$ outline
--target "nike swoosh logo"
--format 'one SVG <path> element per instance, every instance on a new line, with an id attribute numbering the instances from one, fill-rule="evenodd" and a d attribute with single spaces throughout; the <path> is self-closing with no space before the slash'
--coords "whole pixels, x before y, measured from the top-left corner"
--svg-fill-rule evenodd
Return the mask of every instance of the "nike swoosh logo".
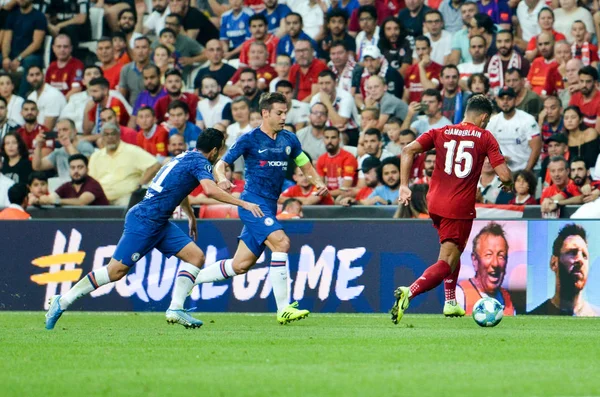
<path id="1" fill-rule="evenodd" d="M 259 154 L 264 152 L 268 150 L 269 149 L 264 149 L 262 150 L 258 150 L 258 152 Z"/>

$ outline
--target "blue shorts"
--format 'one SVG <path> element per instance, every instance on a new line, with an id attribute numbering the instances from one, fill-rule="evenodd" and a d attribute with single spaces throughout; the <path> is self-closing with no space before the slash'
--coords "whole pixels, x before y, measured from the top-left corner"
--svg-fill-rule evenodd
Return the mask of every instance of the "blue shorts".
<path id="1" fill-rule="evenodd" d="M 277 201 L 264 198 L 250 192 L 244 191 L 240 198 L 243 200 L 259 205 L 265 216 L 261 218 L 256 217 L 250 212 L 240 207 L 238 210 L 239 216 L 244 225 L 240 236 L 239 237 L 247 246 L 256 257 L 259 258 L 265 249 L 264 243 L 269 235 L 275 231 L 284 229 L 276 218 L 277 210 Z"/>
<path id="2" fill-rule="evenodd" d="M 154 226 L 148 222 L 141 222 L 137 216 L 133 213 L 129 212 L 126 217 L 124 231 L 114 253 L 113 258 L 121 262 L 127 266 L 133 266 L 138 260 L 142 258 L 154 248 L 158 250 L 166 256 L 170 257 L 176 254 L 192 241 L 191 237 L 172 222 L 168 222 Z"/>

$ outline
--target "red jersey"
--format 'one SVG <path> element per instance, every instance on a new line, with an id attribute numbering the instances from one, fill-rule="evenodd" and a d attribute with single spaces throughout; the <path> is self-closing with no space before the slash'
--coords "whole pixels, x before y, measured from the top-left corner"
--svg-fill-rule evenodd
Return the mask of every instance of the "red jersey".
<path id="1" fill-rule="evenodd" d="M 420 72 L 418 64 L 413 64 L 406 70 L 405 87 L 409 93 L 408 103 L 415 102 L 419 102 L 421 99 L 421 95 L 424 89 L 420 81 Z M 425 69 L 427 78 L 433 82 L 439 84 L 439 80 L 442 66 L 432 61 Z"/>
<path id="2" fill-rule="evenodd" d="M 124 66 L 129 63 L 131 62 L 131 60 L 127 52 L 128 51 L 123 51 L 123 52 L 120 56 L 117 54 L 115 55 L 115 59 L 117 62 L 118 63 Z"/>
<path id="3" fill-rule="evenodd" d="M 139 146 L 151 154 L 155 156 L 157 155 L 166 156 L 168 155 L 167 147 L 168 143 L 169 133 L 167 130 L 160 126 L 154 125 L 152 134 L 150 138 L 147 138 L 142 130 L 137 133 L 137 146 Z"/>
<path id="4" fill-rule="evenodd" d="M 280 194 L 284 197 L 292 198 L 299 197 L 305 197 L 303 198 L 311 197 L 316 190 L 316 186 L 312 185 L 310 190 L 308 193 L 304 194 L 300 186 L 296 185 L 293 185 Z M 330 194 L 325 196 L 321 196 L 321 199 L 318 204 L 321 205 L 334 205 L 334 202 Z"/>
<path id="5" fill-rule="evenodd" d="M 593 96 L 590 100 L 586 100 L 581 92 L 579 91 L 572 95 L 569 102 L 569 106 L 575 105 L 579 107 L 584 116 L 583 122 L 586 126 L 591 128 L 595 128 L 596 124 L 596 120 L 600 113 L 600 92 L 596 88 Z"/>
<path id="6" fill-rule="evenodd" d="M 475 209 L 476 193 L 477 187 L 485 157 L 489 158 L 491 164 L 494 168 L 504 162 L 504 158 L 500 152 L 498 143 L 491 133 L 470 123 L 462 122 L 462 123 L 428 131 L 417 138 L 425 152 L 435 148 L 437 153 L 433 175 L 431 179 L 429 192 L 427 196 L 429 213 L 445 218 L 454 219 L 473 219 L 476 215 Z"/>
<path id="7" fill-rule="evenodd" d="M 538 57 L 532 62 L 527 79 L 531 84 L 533 91 L 542 96 L 555 95 L 557 91 L 561 90 L 565 87 L 562 78 L 558 69 L 559 65 L 554 59 L 549 62 L 542 57 Z"/>
<path id="8" fill-rule="evenodd" d="M 357 194 L 355 198 L 355 200 L 359 201 L 362 200 L 366 199 L 370 196 L 373 191 L 373 188 L 365 186 L 366 187 L 361 188 Z"/>
<path id="9" fill-rule="evenodd" d="M 36 144 L 35 139 L 39 133 L 43 132 L 45 133 L 49 131 L 44 125 L 36 124 L 34 128 L 31 132 L 28 132 L 25 126 L 19 128 L 15 131 L 22 137 L 26 144 L 30 154 L 33 154 L 34 149 Z M 55 139 L 46 139 L 44 147 L 54 149 L 55 145 Z"/>
<path id="10" fill-rule="evenodd" d="M 257 80 L 258 78 L 259 82 L 262 78 L 268 86 L 272 80 L 277 76 L 275 69 L 269 65 L 266 65 L 256 70 L 257 76 Z M 239 80 L 241 73 L 245 68 L 239 68 L 229 81 L 233 84 L 236 84 Z"/>
<path id="11" fill-rule="evenodd" d="M 115 65 L 107 69 L 102 68 L 104 76 L 109 82 L 110 86 L 110 89 L 116 89 L 119 83 L 120 77 L 120 73 L 123 66 L 122 64 L 118 63 L 115 64 Z"/>
<path id="12" fill-rule="evenodd" d="M 139 146 L 138 144 L 137 131 L 126 126 L 119 125 L 120 128 L 121 140 L 122 141 L 129 144 Z"/>
<path id="13" fill-rule="evenodd" d="M 572 197 L 580 196 L 581 194 L 579 189 L 571 179 L 569 181 L 566 187 L 562 189 L 560 189 L 554 184 L 544 189 L 541 196 L 540 202 L 543 202 L 545 198 L 550 198 L 559 194 L 565 199 Z"/>
<path id="14" fill-rule="evenodd" d="M 276 55 L 277 46 L 279 42 L 279 39 L 276 35 L 268 34 L 266 39 L 264 42 L 267 48 L 268 56 L 268 62 L 272 65 L 276 63 Z M 257 39 L 251 38 L 243 42 L 240 54 L 239 60 L 241 64 L 248 65 L 249 63 L 249 55 L 250 45 Z"/>
<path id="15" fill-rule="evenodd" d="M 537 49 L 537 36 L 533 36 L 528 43 L 528 45 L 526 51 L 533 51 Z M 555 41 L 556 42 L 566 40 L 566 37 L 561 33 L 554 30 L 552 31 Z"/>
<path id="16" fill-rule="evenodd" d="M 154 105 L 154 109 L 156 114 L 157 122 L 158 124 L 169 120 L 168 107 L 172 100 L 168 94 L 163 97 L 157 100 L 156 104 Z M 185 102 L 189 108 L 189 115 L 188 119 L 191 123 L 195 124 L 196 120 L 196 111 L 199 99 L 195 94 L 189 93 L 182 93 L 178 100 Z"/>
<path id="17" fill-rule="evenodd" d="M 237 180 L 235 179 L 231 181 L 232 185 L 233 185 L 230 192 L 233 193 L 242 193 L 244 189 L 245 185 L 245 181 L 241 180 Z M 193 190 L 190 194 L 190 196 L 197 196 L 201 194 L 203 194 L 203 189 L 201 184 L 199 184 L 197 188 Z"/>
<path id="18" fill-rule="evenodd" d="M 84 64 L 78 59 L 71 57 L 63 68 L 59 68 L 57 61 L 52 62 L 49 66 L 46 72 L 45 81 L 46 83 L 59 90 L 65 96 L 72 88 L 74 82 L 80 85 L 83 77 Z"/>
<path id="19" fill-rule="evenodd" d="M 327 152 L 319 157 L 316 164 L 316 169 L 319 175 L 324 178 L 326 184 L 329 190 L 337 190 L 342 186 L 343 180 L 349 180 L 354 182 L 357 175 L 356 173 L 358 166 L 356 158 L 348 152 L 342 149 L 340 149 L 339 153 L 334 156 L 330 156 Z"/>
<path id="20" fill-rule="evenodd" d="M 122 101 L 116 97 L 109 96 L 107 100 L 105 108 L 110 108 L 115 111 L 118 123 L 122 126 L 126 126 L 129 122 L 130 116 L 125 106 Z M 103 108 L 98 109 L 98 104 L 95 104 L 88 113 L 88 120 L 94 122 L 97 128 L 101 127 L 100 116 L 100 110 Z"/>
<path id="21" fill-rule="evenodd" d="M 318 59 L 314 59 L 307 71 L 306 74 L 303 74 L 299 64 L 294 64 L 290 69 L 289 76 L 289 80 L 292 84 L 297 92 L 297 100 L 301 101 L 312 93 L 312 85 L 317 83 L 319 73 L 328 69 L 325 63 Z"/>

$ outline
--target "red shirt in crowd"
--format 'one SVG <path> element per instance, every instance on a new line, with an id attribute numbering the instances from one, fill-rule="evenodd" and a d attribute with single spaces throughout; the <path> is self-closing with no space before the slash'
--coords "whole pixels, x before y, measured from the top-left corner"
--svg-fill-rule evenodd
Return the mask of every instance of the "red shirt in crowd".
<path id="1" fill-rule="evenodd" d="M 356 173 L 358 166 L 356 158 L 350 153 L 342 149 L 340 149 L 339 153 L 333 156 L 328 153 L 321 155 L 318 159 L 316 165 L 316 169 L 319 175 L 324 178 L 326 184 L 329 190 L 337 190 L 342 186 L 343 180 L 349 180 L 354 181 L 357 175 Z"/>
<path id="2" fill-rule="evenodd" d="M 78 191 L 75 190 L 72 182 L 63 183 L 55 192 L 61 199 L 67 199 L 78 198 L 85 192 L 89 192 L 94 195 L 95 199 L 89 205 L 110 205 L 108 200 L 100 184 L 95 179 L 88 175 Z"/>
<path id="3" fill-rule="evenodd" d="M 312 185 L 310 191 L 305 194 L 303 193 L 301 187 L 297 185 L 293 185 L 284 191 L 281 195 L 284 197 L 293 198 L 302 197 L 306 198 L 308 197 L 312 197 L 314 192 L 316 191 L 316 186 Z M 335 205 L 331 195 L 327 194 L 329 195 L 319 197 L 321 198 L 318 204 L 323 205 Z"/>
<path id="4" fill-rule="evenodd" d="M 169 120 L 168 107 L 172 100 L 168 94 L 156 101 L 154 108 L 156 115 L 158 125 L 159 124 Z M 182 93 L 178 100 L 184 102 L 188 105 L 189 111 L 189 115 L 188 119 L 191 123 L 195 124 L 196 120 L 196 111 L 199 100 L 198 96 L 194 94 L 190 93 Z"/>
<path id="5" fill-rule="evenodd" d="M 130 116 L 125 106 L 121 100 L 116 97 L 109 96 L 107 100 L 105 108 L 110 108 L 115 111 L 118 123 L 122 126 L 126 126 L 129 122 Z M 94 122 L 97 127 L 100 121 L 100 113 L 98 110 L 98 104 L 95 104 L 88 113 L 88 120 Z"/>
<path id="6" fill-rule="evenodd" d="M 104 77 L 108 80 L 110 85 L 110 89 L 116 89 L 119 83 L 120 77 L 120 73 L 123 66 L 122 64 L 118 63 L 115 64 L 115 65 L 107 69 L 102 68 Z"/>
<path id="7" fill-rule="evenodd" d="M 596 88 L 592 99 L 586 102 L 586 100 L 581 92 L 579 91 L 573 94 L 569 102 L 570 106 L 574 105 L 579 107 L 580 111 L 584 114 L 583 122 L 586 126 L 591 128 L 595 128 L 596 124 L 596 120 L 600 113 L 600 92 Z"/>
<path id="8" fill-rule="evenodd" d="M 593 62 L 597 62 L 600 60 L 598 56 L 598 47 L 593 44 L 587 43 L 589 55 L 587 60 L 584 60 L 583 55 L 583 46 L 578 45 L 574 43 L 575 49 L 574 54 L 572 48 L 572 55 L 574 59 L 578 59 L 582 60 L 585 66 L 590 66 Z"/>
<path id="9" fill-rule="evenodd" d="M 528 45 L 526 51 L 533 51 L 537 49 L 537 36 L 533 36 L 528 43 Z M 554 30 L 552 32 L 554 36 L 555 42 L 561 41 L 562 40 L 566 40 L 566 37 L 561 33 Z"/>
<path id="10" fill-rule="evenodd" d="M 25 142 L 30 154 L 34 154 L 33 153 L 35 146 L 35 139 L 39 133 L 45 133 L 50 131 L 43 125 L 36 123 L 34 129 L 30 132 L 28 132 L 24 125 L 15 131 L 22 137 Z M 54 149 L 55 145 L 55 139 L 46 139 L 44 147 Z"/>
<path id="11" fill-rule="evenodd" d="M 274 68 L 269 65 L 266 65 L 256 70 L 257 80 L 263 79 L 268 86 L 272 80 L 277 77 L 277 73 Z M 239 68 L 229 81 L 233 84 L 236 84 L 239 80 L 242 72 L 245 68 Z"/>
<path id="12" fill-rule="evenodd" d="M 272 65 L 276 63 L 276 55 L 277 46 L 279 42 L 279 39 L 276 35 L 268 34 L 266 39 L 264 42 L 267 48 L 268 56 L 268 62 Z M 245 65 L 249 65 L 249 55 L 250 45 L 257 39 L 253 38 L 250 38 L 243 43 L 242 46 L 239 59 L 240 63 Z"/>
<path id="13" fill-rule="evenodd" d="M 547 198 L 550 198 L 559 194 L 565 199 L 572 197 L 580 196 L 581 194 L 579 189 L 571 179 L 569 181 L 566 187 L 562 189 L 560 189 L 554 184 L 544 189 L 541 196 L 540 202 Z"/>
<path id="14" fill-rule="evenodd" d="M 456 125 L 451 125 L 438 129 L 433 129 L 421 135 L 417 140 L 423 148 L 424 153 L 435 148 L 437 153 L 433 175 L 431 179 L 429 192 L 427 196 L 429 212 L 444 218 L 455 219 L 472 219 L 476 217 L 475 207 L 477 186 L 486 155 L 494 168 L 504 163 L 504 158 L 500 152 L 498 143 L 491 133 L 470 123 L 463 122 Z M 446 163 L 451 165 L 448 170 Z"/>
<path id="15" fill-rule="evenodd" d="M 289 74 L 289 80 L 292 84 L 297 92 L 297 100 L 301 101 L 312 93 L 312 85 L 317 83 L 319 73 L 327 69 L 328 69 L 325 63 L 318 59 L 314 59 L 307 71 L 306 74 L 303 74 L 299 65 L 295 64 L 291 66 Z"/>
<path id="16" fill-rule="evenodd" d="M 563 89 L 564 85 L 561 74 L 558 70 L 559 65 L 554 59 L 549 62 L 542 57 L 538 57 L 532 62 L 527 79 L 531 84 L 533 91 L 542 96 L 555 95 L 558 91 Z"/>
<path id="17" fill-rule="evenodd" d="M 169 133 L 166 129 L 159 125 L 155 125 L 151 131 L 149 139 L 142 130 L 137 133 L 137 146 L 139 146 L 151 154 L 155 156 L 157 155 L 166 156 L 168 155 L 167 147 L 168 143 Z"/>
<path id="18" fill-rule="evenodd" d="M 357 194 L 355 198 L 356 201 L 359 201 L 367 199 L 371 194 L 373 192 L 373 188 L 365 186 L 366 187 L 361 188 Z"/>
<path id="19" fill-rule="evenodd" d="M 407 69 L 405 81 L 405 87 L 409 93 L 408 103 L 414 102 L 418 102 L 421 100 L 421 96 L 424 89 L 420 81 L 420 72 L 418 64 L 413 64 Z M 425 69 L 427 78 L 433 82 L 439 84 L 439 80 L 442 66 L 432 61 Z"/>
<path id="20" fill-rule="evenodd" d="M 137 131 L 133 129 L 126 126 L 120 126 L 120 128 L 121 140 L 126 143 L 139 146 L 138 144 Z"/>
<path id="21" fill-rule="evenodd" d="M 397 15 L 401 8 L 404 8 L 400 1 L 388 0 L 376 0 L 375 5 L 377 13 L 378 25 L 380 26 L 386 18 L 395 15 Z M 358 9 L 355 9 L 350 16 L 348 27 L 348 30 L 352 32 L 360 32 Z"/>
<path id="22" fill-rule="evenodd" d="M 63 68 L 59 68 L 57 61 L 52 62 L 46 71 L 45 82 L 55 88 L 61 91 L 64 96 L 73 88 L 73 83 L 81 84 L 83 76 L 84 64 L 78 59 L 71 57 Z"/>
<path id="23" fill-rule="evenodd" d="M 245 185 L 245 181 L 243 180 L 233 179 L 231 182 L 233 186 L 232 187 L 230 192 L 233 194 L 234 193 L 242 193 L 244 189 Z M 189 196 L 197 196 L 201 194 L 203 194 L 203 190 L 202 185 L 198 185 L 198 187 L 191 192 Z"/>

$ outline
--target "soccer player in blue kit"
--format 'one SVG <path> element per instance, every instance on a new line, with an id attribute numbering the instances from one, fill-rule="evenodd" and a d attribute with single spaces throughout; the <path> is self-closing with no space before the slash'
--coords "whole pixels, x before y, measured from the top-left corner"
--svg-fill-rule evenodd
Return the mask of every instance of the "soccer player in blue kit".
<path id="1" fill-rule="evenodd" d="M 258 205 L 235 198 L 217 186 L 213 179 L 212 166 L 217 159 L 224 142 L 223 132 L 208 128 L 199 137 L 195 149 L 181 153 L 161 168 L 151 183 L 143 200 L 128 211 L 125 220 L 124 232 L 108 265 L 91 272 L 64 295 L 56 295 L 50 299 L 50 306 L 46 316 L 46 329 L 53 329 L 60 316 L 76 300 L 109 283 L 122 279 L 137 261 L 155 248 L 169 257 L 174 255 L 182 261 L 175 282 L 171 304 L 166 313 L 167 322 L 180 324 L 188 328 L 199 328 L 203 323 L 190 315 L 183 308 L 184 301 L 194 285 L 194 281 L 205 261 L 204 253 L 195 243 L 197 232 L 196 219 L 187 197 L 200 183 L 206 195 L 222 202 L 242 207 L 250 217 L 262 217 L 263 213 Z M 188 217 L 191 238 L 177 226 L 169 220 L 179 204 Z M 118 130 L 118 126 L 110 123 L 102 128 L 112 128 Z"/>
<path id="2" fill-rule="evenodd" d="M 225 176 L 225 168 L 243 155 L 245 162 L 245 188 L 240 198 L 259 205 L 265 217 L 256 218 L 248 210 L 240 208 L 239 215 L 244 225 L 237 250 L 233 258 L 219 261 L 202 269 L 196 279 L 196 284 L 224 280 L 239 274 L 245 274 L 256 262 L 267 246 L 272 252 L 269 275 L 277 305 L 277 321 L 282 324 L 305 318 L 310 314 L 307 310 L 299 310 L 297 301 L 289 305 L 288 290 L 287 261 L 290 241 L 281 224 L 276 220 L 277 202 L 281 192 L 290 157 L 317 188 L 315 195 L 328 195 L 326 186 L 312 165 L 308 157 L 302 151 L 301 145 L 296 135 L 284 129 L 287 110 L 287 100 L 281 93 L 266 93 L 260 98 L 259 107 L 263 120 L 261 126 L 241 136 L 218 163 L 215 167 L 215 175 L 219 187 L 227 191 L 232 187 L 231 183 Z"/>

